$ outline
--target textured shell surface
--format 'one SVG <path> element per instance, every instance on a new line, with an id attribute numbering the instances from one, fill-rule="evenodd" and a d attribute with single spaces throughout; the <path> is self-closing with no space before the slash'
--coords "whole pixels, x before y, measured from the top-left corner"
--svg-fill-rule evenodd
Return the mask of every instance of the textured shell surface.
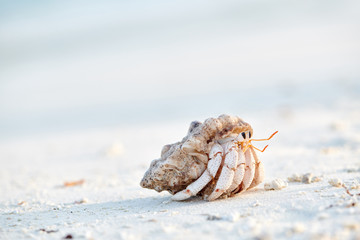
<path id="1" fill-rule="evenodd" d="M 187 135 L 179 142 L 163 146 L 160 158 L 153 160 L 140 183 L 141 187 L 153 189 L 159 192 L 166 190 L 172 194 L 174 194 L 186 188 L 191 183 L 195 181 L 205 170 L 207 166 L 209 152 L 214 143 L 218 140 L 238 135 L 240 133 L 246 131 L 250 131 L 252 136 L 252 129 L 250 125 L 237 116 L 221 115 L 217 118 L 208 118 L 202 123 L 197 121 L 191 122 Z M 209 183 L 200 194 L 211 191 L 214 187 Z"/>

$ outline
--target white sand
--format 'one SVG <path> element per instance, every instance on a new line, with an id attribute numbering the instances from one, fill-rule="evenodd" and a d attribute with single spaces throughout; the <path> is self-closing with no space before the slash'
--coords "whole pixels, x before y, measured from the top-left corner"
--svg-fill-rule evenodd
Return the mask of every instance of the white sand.
<path id="1" fill-rule="evenodd" d="M 360 239 L 360 69 L 359 0 L 296 1 L 170 1 L 157 1 L 76 1 L 16 3 L 1 3 L 0 58 L 0 239 L 61 239 L 67 236 L 79 239 Z M 158 158 L 163 145 L 180 140 L 186 134 L 190 121 L 219 115 L 223 113 L 238 115 L 254 127 L 254 138 L 264 138 L 279 130 L 264 153 L 258 153 L 265 167 L 266 176 L 265 183 L 278 179 L 286 180 L 297 173 L 299 177 L 280 190 L 264 191 L 264 184 L 233 198 L 207 202 L 197 197 L 184 202 L 171 202 L 169 193 L 143 189 L 138 184 L 153 159 Z M 64 182 L 83 180 L 84 185 L 64 188 Z M 334 184 L 334 179 L 350 189 L 348 194 L 344 187 Z M 258 143 L 261 148 L 268 143 Z"/>
<path id="2" fill-rule="evenodd" d="M 59 239 L 68 235 L 78 239 L 237 239 L 277 239 L 281 238 L 306 239 L 355 239 L 360 237 L 360 195 L 350 196 L 343 187 L 334 187 L 327 182 L 331 179 L 338 178 L 350 189 L 350 194 L 359 194 L 360 190 L 349 187 L 360 181 L 360 156 L 359 113 L 356 103 L 348 104 L 346 110 L 342 107 L 292 110 L 287 114 L 253 113 L 241 116 L 253 125 L 256 137 L 266 137 L 276 130 L 280 133 L 269 142 L 269 148 L 259 155 L 265 166 L 266 174 L 265 183 L 277 178 L 286 179 L 296 173 L 301 174 L 310 173 L 323 179 L 315 183 L 289 182 L 285 189 L 274 191 L 265 191 L 262 184 L 255 189 L 233 198 L 207 202 L 197 198 L 182 202 L 170 202 L 170 194 L 141 188 L 139 183 L 151 160 L 158 157 L 163 144 L 180 140 L 186 132 L 189 122 L 171 122 L 165 125 L 155 124 L 103 130 L 60 134 L 10 141 L 3 141 L 0 146 L 0 197 L 0 239 Z M 62 186 L 66 181 L 85 180 L 84 185 L 66 188 Z"/>

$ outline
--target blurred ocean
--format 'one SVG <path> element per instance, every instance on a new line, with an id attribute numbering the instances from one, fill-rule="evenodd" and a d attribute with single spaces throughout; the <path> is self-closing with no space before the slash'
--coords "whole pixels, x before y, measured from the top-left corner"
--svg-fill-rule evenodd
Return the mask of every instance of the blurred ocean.
<path id="1" fill-rule="evenodd" d="M 360 104 L 360 2 L 347 0 L 291 1 L 286 0 L 267 1 L 261 0 L 247 1 L 161 1 L 0 1 L 0 139 L 43 133 L 157 122 L 176 121 L 180 119 L 202 119 L 224 113 L 230 113 L 245 117 L 247 112 L 266 111 L 273 113 L 289 108 L 304 108 L 346 106 L 354 102 Z"/>

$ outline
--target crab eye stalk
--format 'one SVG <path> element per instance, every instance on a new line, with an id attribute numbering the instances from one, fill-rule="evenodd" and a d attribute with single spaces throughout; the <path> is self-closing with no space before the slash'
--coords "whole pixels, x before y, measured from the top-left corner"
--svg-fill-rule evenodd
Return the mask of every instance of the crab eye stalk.
<path id="1" fill-rule="evenodd" d="M 249 130 L 249 138 L 251 138 L 251 132 Z"/>
<path id="2" fill-rule="evenodd" d="M 242 132 L 241 134 L 244 139 L 246 139 L 246 136 L 245 132 Z"/>

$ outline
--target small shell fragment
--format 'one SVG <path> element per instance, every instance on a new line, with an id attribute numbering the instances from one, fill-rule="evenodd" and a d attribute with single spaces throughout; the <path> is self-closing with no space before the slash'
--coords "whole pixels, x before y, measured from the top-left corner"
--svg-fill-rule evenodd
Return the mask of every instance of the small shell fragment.
<path id="1" fill-rule="evenodd" d="M 291 182 L 300 182 L 308 184 L 321 181 L 322 179 L 321 177 L 317 176 L 315 176 L 311 173 L 308 173 L 304 174 L 294 174 L 290 177 L 288 177 L 288 181 Z"/>
<path id="2" fill-rule="evenodd" d="M 335 187 L 342 187 L 343 185 L 342 181 L 338 178 L 333 178 L 328 181 L 330 185 L 334 186 Z"/>
<path id="3" fill-rule="evenodd" d="M 302 182 L 308 184 L 310 184 L 313 176 L 312 173 L 306 173 L 308 174 L 304 174 L 302 178 Z"/>
<path id="4" fill-rule="evenodd" d="M 82 180 L 74 181 L 69 181 L 65 182 L 63 186 L 66 187 L 71 187 L 83 185 L 85 181 L 84 179 L 80 179 Z"/>
<path id="5" fill-rule="evenodd" d="M 264 189 L 268 191 L 271 190 L 280 190 L 288 186 L 288 183 L 285 181 L 281 179 L 275 179 L 271 181 L 272 182 L 266 183 L 264 185 Z"/>
<path id="6" fill-rule="evenodd" d="M 354 180 L 351 185 L 350 188 L 353 189 L 360 189 L 360 183 L 356 180 Z"/>
<path id="7" fill-rule="evenodd" d="M 288 177 L 288 181 L 291 182 L 301 182 L 303 177 L 302 175 L 298 174 L 294 174 L 290 177 Z"/>

